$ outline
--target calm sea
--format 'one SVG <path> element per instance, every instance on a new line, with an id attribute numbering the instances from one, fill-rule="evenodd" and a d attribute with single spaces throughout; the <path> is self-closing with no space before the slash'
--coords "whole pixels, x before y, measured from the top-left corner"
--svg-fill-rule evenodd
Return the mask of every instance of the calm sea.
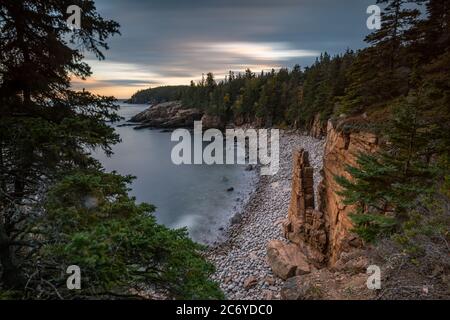
<path id="1" fill-rule="evenodd" d="M 256 177 L 256 171 L 245 171 L 245 165 L 174 165 L 171 160 L 171 151 L 176 142 L 171 142 L 171 133 L 156 129 L 135 130 L 130 126 L 120 126 L 134 115 L 146 109 L 148 105 L 130 105 L 121 103 L 119 113 L 125 120 L 119 123 L 114 124 L 115 130 L 120 134 L 122 142 L 113 147 L 114 155 L 108 158 L 101 151 L 94 154 L 101 162 L 108 171 L 114 170 L 122 174 L 130 174 L 137 177 L 132 186 L 131 194 L 136 197 L 138 202 L 149 202 L 157 207 L 155 214 L 157 221 L 171 228 L 187 227 L 192 238 L 197 241 L 204 243 L 211 243 L 222 238 L 223 231 L 229 223 L 231 218 L 248 198 L 255 185 Z M 235 188 L 232 192 L 226 190 L 230 188 Z"/>

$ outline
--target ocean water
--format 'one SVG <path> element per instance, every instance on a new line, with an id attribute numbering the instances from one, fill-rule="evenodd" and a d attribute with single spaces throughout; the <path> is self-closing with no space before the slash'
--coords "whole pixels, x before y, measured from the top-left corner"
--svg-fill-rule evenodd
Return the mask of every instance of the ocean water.
<path id="1" fill-rule="evenodd" d="M 94 157 L 101 161 L 106 170 L 110 171 L 114 170 L 121 174 L 130 174 L 137 177 L 132 186 L 131 194 L 136 197 L 137 201 L 151 203 L 157 207 L 155 214 L 157 221 L 171 228 L 187 227 L 190 235 L 194 240 L 202 243 L 209 244 L 222 239 L 224 230 L 228 225 L 232 216 L 239 211 L 252 192 L 256 181 L 256 171 L 245 171 L 245 165 L 174 165 L 171 160 L 171 150 L 178 142 L 171 142 L 171 132 L 164 132 L 160 129 L 152 129 L 134 130 L 132 126 L 121 126 L 134 115 L 146 109 L 148 105 L 130 105 L 121 103 L 119 113 L 125 120 L 114 125 L 116 132 L 120 134 L 122 142 L 113 147 L 113 155 L 109 158 L 102 152 L 95 152 Z M 226 190 L 230 188 L 235 188 L 232 192 Z"/>

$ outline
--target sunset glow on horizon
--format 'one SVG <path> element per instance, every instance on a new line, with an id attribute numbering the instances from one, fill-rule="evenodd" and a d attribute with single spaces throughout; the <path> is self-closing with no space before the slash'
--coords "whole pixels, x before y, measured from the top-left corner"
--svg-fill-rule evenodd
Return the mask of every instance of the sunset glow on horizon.
<path id="1" fill-rule="evenodd" d="M 239 73 L 249 69 L 256 73 L 264 71 L 277 70 L 284 66 L 277 62 L 292 58 L 315 57 L 321 54 L 314 51 L 291 49 L 285 44 L 280 43 L 199 43 L 186 46 L 186 53 L 202 52 L 207 56 L 205 61 L 212 65 L 218 60 L 216 64 L 223 65 L 222 60 L 229 60 L 230 64 L 219 70 L 200 70 L 195 74 L 189 69 L 173 67 L 168 70 L 174 73 L 192 72 L 192 76 L 172 77 L 141 70 L 138 65 L 106 61 L 88 60 L 93 72 L 93 76 L 85 80 L 75 78 L 72 82 L 73 87 L 79 90 L 86 89 L 94 93 L 124 99 L 131 97 L 136 91 L 153 87 L 172 85 L 189 85 L 191 80 L 198 82 L 206 72 L 212 72 L 215 76 L 216 81 L 224 80 L 229 71 Z"/>
<path id="2" fill-rule="evenodd" d="M 323 51 L 332 55 L 343 52 L 348 48 L 358 49 L 366 45 L 362 40 L 367 34 L 365 10 L 372 0 L 348 0 L 352 5 L 342 6 L 338 3 L 330 2 L 325 6 L 318 1 L 302 0 L 292 0 L 264 1 L 250 0 L 243 2 L 219 0 L 212 2 L 203 1 L 199 2 L 156 0 L 147 1 L 139 0 L 120 1 L 116 0 L 97 0 L 96 5 L 102 15 L 117 21 L 120 25 L 121 35 L 108 39 L 110 50 L 105 51 L 105 61 L 99 61 L 90 56 L 85 60 L 92 68 L 92 77 L 85 81 L 74 79 L 72 85 L 75 90 L 85 89 L 97 94 L 112 96 L 121 99 L 129 98 L 138 90 L 168 85 L 189 85 L 191 80 L 198 81 L 205 73 L 212 72 L 218 82 L 223 80 L 229 71 L 243 72 L 248 68 L 257 73 L 273 69 L 290 68 L 297 64 L 303 67 L 310 66 Z"/>

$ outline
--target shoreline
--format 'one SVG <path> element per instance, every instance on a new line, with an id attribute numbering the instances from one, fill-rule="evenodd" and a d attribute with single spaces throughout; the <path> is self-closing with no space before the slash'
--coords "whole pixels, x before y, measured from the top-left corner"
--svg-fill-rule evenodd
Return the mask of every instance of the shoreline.
<path id="1" fill-rule="evenodd" d="M 292 155 L 294 150 L 303 148 L 309 152 L 311 164 L 314 168 L 314 186 L 316 191 L 321 178 L 320 173 L 323 162 L 324 140 L 320 140 L 291 131 L 280 131 L 280 171 L 274 176 L 260 176 L 253 191 L 241 210 L 234 215 L 240 217 L 230 224 L 223 234 L 225 240 L 209 247 L 205 255 L 216 267 L 216 272 L 212 278 L 218 282 L 228 299 L 246 299 L 265 300 L 278 299 L 283 281 L 274 276 L 266 260 L 266 246 L 269 240 L 285 240 L 282 234 L 282 222 L 286 219 L 290 200 L 292 173 Z"/>
<path id="2" fill-rule="evenodd" d="M 241 212 L 253 193 L 259 179 L 257 168 L 247 169 L 248 165 L 236 166 L 225 166 L 221 168 L 198 170 L 200 175 L 195 177 L 202 177 L 198 184 L 212 186 L 207 191 L 205 187 L 193 186 L 194 191 L 171 192 L 166 197 L 167 192 L 160 196 L 149 195 L 147 188 L 153 188 L 155 176 L 147 174 L 149 169 L 142 170 L 146 165 L 139 167 L 140 163 L 152 163 L 152 168 L 160 166 L 149 159 L 161 158 L 149 153 L 151 146 L 146 144 L 149 140 L 160 142 L 159 134 L 163 136 L 166 141 L 163 146 L 171 144 L 170 137 L 171 130 L 160 128 L 147 129 L 141 132 L 132 130 L 127 121 L 134 115 L 140 113 L 142 109 L 147 109 L 147 106 L 120 106 L 121 121 L 112 125 L 123 140 L 121 144 L 114 146 L 116 152 L 121 153 L 121 148 L 139 155 L 134 157 L 142 160 L 135 161 L 132 168 L 122 161 L 112 161 L 108 158 L 101 155 L 99 157 L 103 165 L 107 165 L 110 170 L 117 170 L 125 174 L 131 174 L 139 178 L 131 184 L 133 195 L 138 196 L 138 201 L 156 204 L 157 210 L 153 213 L 158 219 L 173 215 L 173 219 L 169 219 L 165 225 L 171 228 L 189 227 L 189 237 L 197 242 L 210 247 L 226 240 L 225 232 L 231 224 L 236 213 Z M 171 210 L 176 214 L 168 212 L 169 205 L 166 199 L 173 198 L 180 204 L 174 207 L 184 211 Z M 174 168 L 181 174 L 197 171 L 194 167 L 185 165 L 185 169 Z M 170 162 L 170 147 L 163 149 L 169 158 L 159 160 Z M 185 200 L 189 209 L 179 208 Z M 179 185 L 172 185 L 174 190 L 180 189 Z M 161 177 L 156 175 L 156 181 L 160 181 Z M 187 199 L 177 200 L 186 195 Z M 179 181 L 172 178 L 171 183 Z M 164 170 L 171 169 L 163 165 Z M 133 147 L 137 140 L 137 147 Z M 148 150 L 141 153 L 141 149 Z M 159 221 L 164 224 L 164 219 Z M 227 191 L 230 187 L 233 191 Z M 200 204 L 192 204 L 196 201 Z M 141 138 L 151 136 L 152 138 Z"/>

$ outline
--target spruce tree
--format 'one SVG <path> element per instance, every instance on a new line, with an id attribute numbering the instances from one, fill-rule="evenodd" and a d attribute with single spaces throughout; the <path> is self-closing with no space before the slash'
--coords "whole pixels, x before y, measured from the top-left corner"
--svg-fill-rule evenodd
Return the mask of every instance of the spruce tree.
<path id="1" fill-rule="evenodd" d="M 420 14 L 419 9 L 412 9 L 406 6 L 414 1 L 412 0 L 378 0 L 377 3 L 385 6 L 382 16 L 382 25 L 381 29 L 376 31 L 367 37 L 366 41 L 376 47 L 381 59 L 386 59 L 388 68 L 392 71 L 398 62 L 401 46 L 406 41 L 405 33 L 416 21 Z"/>
<path id="2" fill-rule="evenodd" d="M 97 12 L 93 0 L 8 0 L 0 2 L 0 275 L 0 291 L 5 291 L 17 298 L 93 298 L 117 296 L 136 296 L 146 289 L 162 290 L 168 298 L 221 298 L 222 294 L 216 285 L 208 279 L 214 268 L 200 255 L 202 247 L 189 240 L 186 230 L 170 230 L 157 224 L 151 214 L 154 208 L 149 205 L 138 205 L 127 195 L 130 178 L 104 172 L 99 163 L 92 158 L 90 152 L 94 149 L 101 149 L 111 155 L 111 145 L 120 140 L 108 122 L 118 121 L 115 100 L 111 97 L 98 96 L 85 91 L 73 91 L 70 81 L 71 77 L 88 78 L 91 74 L 89 66 L 82 60 L 88 51 L 100 59 L 104 58 L 103 51 L 108 49 L 106 41 L 111 36 L 119 33 L 119 25 L 113 21 L 103 19 Z M 85 290 L 69 292 L 66 286 L 66 267 L 77 263 L 90 281 Z M 77 5 L 82 9 L 81 28 L 73 30 L 67 23 L 67 7 Z"/>
<path id="3" fill-rule="evenodd" d="M 340 100 L 340 107 L 338 113 L 349 114 L 357 114 L 369 109 L 387 105 L 392 100 L 401 95 L 407 95 L 409 88 L 409 82 L 410 70 L 414 68 L 415 57 L 411 57 L 406 47 L 412 40 L 410 29 L 417 24 L 420 14 L 419 10 L 410 6 L 415 0 L 377 0 L 378 4 L 384 5 L 384 10 L 381 17 L 382 21 L 381 29 L 374 32 L 365 39 L 371 46 L 362 50 L 357 56 L 348 73 L 349 84 L 344 95 Z"/>
<path id="4" fill-rule="evenodd" d="M 33 212 L 26 207 L 34 203 L 45 185 L 51 182 L 61 171 L 75 166 L 86 167 L 93 163 L 87 150 L 97 146 L 108 152 L 111 144 L 119 140 L 105 121 L 117 121 L 112 98 L 96 96 L 87 92 L 77 92 L 70 89 L 70 76 L 85 78 L 91 74 L 90 69 L 82 60 L 85 51 L 93 52 L 99 59 L 104 59 L 101 49 L 107 49 L 106 39 L 111 35 L 118 33 L 118 23 L 103 19 L 97 14 L 93 1 L 61 1 L 35 0 L 30 1 L 1 1 L 0 31 L 2 40 L 0 44 L 0 96 L 1 112 L 0 125 L 1 183 L 0 208 L 2 216 L 0 220 L 1 245 L 0 258 L 3 267 L 2 282 L 9 287 L 22 286 L 25 280 L 17 265 L 16 253 L 22 245 L 26 247 L 28 243 L 22 242 L 20 238 L 33 219 Z M 66 23 L 67 7 L 77 4 L 83 11 L 82 29 L 72 31 Z"/>
<path id="5" fill-rule="evenodd" d="M 437 168 L 429 161 L 436 152 L 434 142 L 431 138 L 434 125 L 426 116 L 426 104 L 421 94 L 413 93 L 407 97 L 399 99 L 393 106 L 393 117 L 383 128 L 385 142 L 382 146 L 380 151 L 374 154 L 358 154 L 357 166 L 348 166 L 347 170 L 351 177 L 350 179 L 340 176 L 335 179 L 343 188 L 340 194 L 345 197 L 344 203 L 350 205 L 356 205 L 357 210 L 353 213 L 352 218 L 355 224 L 355 232 L 368 241 L 375 240 L 378 236 L 401 230 L 402 224 L 410 219 L 410 211 L 418 205 L 419 200 L 433 192 Z"/>

